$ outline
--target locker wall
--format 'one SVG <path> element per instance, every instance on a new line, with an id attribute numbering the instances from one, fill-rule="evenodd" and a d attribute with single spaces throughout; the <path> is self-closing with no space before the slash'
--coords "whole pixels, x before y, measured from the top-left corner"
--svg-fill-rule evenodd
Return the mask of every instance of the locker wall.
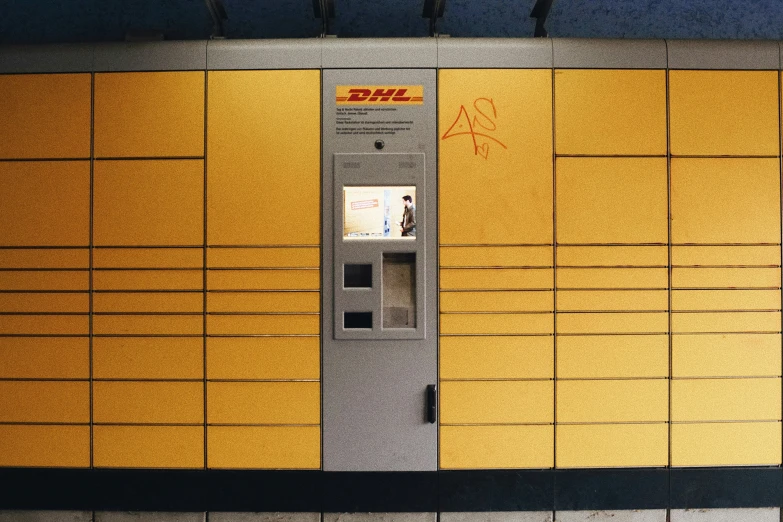
<path id="1" fill-rule="evenodd" d="M 479 96 L 493 100 L 493 122 L 481 112 L 458 141 L 445 133 L 440 137 L 441 301 L 441 467 L 446 468 L 625 467 L 775 465 L 781 464 L 780 95 L 778 71 L 553 68 L 549 70 L 440 70 L 440 128 L 448 129 L 457 110 Z M 534 311 L 547 314 L 550 328 L 514 330 L 532 306 L 516 295 L 525 281 L 541 282 L 540 266 L 528 261 L 508 270 L 494 243 L 505 243 L 509 253 L 536 233 L 547 239 L 535 247 L 550 269 L 550 284 Z M 553 78 L 541 96 L 535 97 L 519 77 L 536 74 Z M 460 193 L 467 180 L 481 180 L 493 193 Z M 541 140 L 507 138 L 515 125 L 524 125 Z M 510 432 L 538 427 L 537 438 L 511 440 Z M 496 292 L 496 298 L 485 301 L 470 294 L 480 288 Z M 549 406 L 546 416 L 527 404 L 532 397 Z M 503 176 L 514 154 L 525 154 L 514 162 L 515 176 Z M 521 186 L 520 178 L 541 180 L 536 190 Z M 456 257 L 456 244 L 478 253 Z M 497 135 L 513 144 L 506 149 L 495 145 Z M 457 290 L 469 290 L 464 303 L 452 295 Z M 524 333 L 517 345 L 509 343 L 511 333 Z M 483 269 L 456 266 L 471 259 Z M 486 314 L 455 320 L 469 310 Z M 551 394 L 534 391 L 530 379 Z M 468 333 L 482 335 L 469 343 Z"/>
<path id="2" fill-rule="evenodd" d="M 0 369 L 0 466 L 137 468 L 320 468 L 319 327 L 320 264 L 319 121 L 320 82 L 318 71 L 255 71 L 206 74 L 203 70 L 47 75 L 0 75 L 0 112 L 9 117 L 0 142 Z M 299 85 L 297 105 L 290 107 L 267 103 L 290 92 L 293 83 Z M 291 134 L 302 137 L 302 144 L 284 139 Z"/>
<path id="3" fill-rule="evenodd" d="M 781 84 L 778 70 L 709 70 L 659 67 L 444 69 L 439 70 L 440 466 L 444 469 L 739 466 L 781 465 Z M 320 468 L 320 72 L 312 70 L 110 72 L 0 75 L 0 199 L 0 467 L 81 467 L 313 469 Z"/>

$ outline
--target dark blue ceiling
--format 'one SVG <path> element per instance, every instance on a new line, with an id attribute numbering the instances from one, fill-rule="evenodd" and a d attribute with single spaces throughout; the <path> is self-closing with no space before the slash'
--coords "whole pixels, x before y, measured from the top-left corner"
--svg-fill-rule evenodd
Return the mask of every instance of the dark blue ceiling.
<path id="1" fill-rule="evenodd" d="M 546 25 L 552 37 L 641 38 L 783 39 L 783 0 L 555 0 Z M 212 33 L 212 22 L 204 0 L 0 0 L 0 44 L 122 41 L 128 31 L 141 30 L 161 31 L 166 39 L 206 39 Z M 228 16 L 225 29 L 227 38 L 281 38 L 318 36 L 321 22 L 313 16 L 312 0 L 223 0 Z M 424 0 L 335 0 L 336 17 L 332 22 L 332 33 L 344 37 L 395 37 L 428 35 L 428 21 L 421 18 Z M 536 0 L 447 0 L 444 17 L 439 25 L 439 32 L 458 37 L 531 37 L 535 23 L 528 16 Z"/>

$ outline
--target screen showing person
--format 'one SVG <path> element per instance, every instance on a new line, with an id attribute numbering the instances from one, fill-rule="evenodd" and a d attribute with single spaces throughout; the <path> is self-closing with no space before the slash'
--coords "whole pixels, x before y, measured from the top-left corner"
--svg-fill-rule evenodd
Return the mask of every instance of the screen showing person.
<path id="1" fill-rule="evenodd" d="M 361 187 L 344 187 L 344 239 L 411 239 L 416 237 L 416 209 L 415 204 L 416 186 L 363 186 Z"/>

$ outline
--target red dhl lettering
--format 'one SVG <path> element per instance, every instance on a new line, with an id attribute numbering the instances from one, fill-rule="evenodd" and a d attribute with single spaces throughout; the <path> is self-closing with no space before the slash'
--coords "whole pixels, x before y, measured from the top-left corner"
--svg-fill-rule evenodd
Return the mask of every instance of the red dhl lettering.
<path id="1" fill-rule="evenodd" d="M 391 101 L 396 102 L 409 102 L 413 98 L 406 96 L 407 90 L 406 88 L 395 89 L 397 88 L 387 89 L 377 88 L 374 92 L 369 89 L 363 89 L 353 88 L 348 91 L 349 95 L 345 101 L 348 102 L 378 102 L 376 101 L 385 102 Z"/>

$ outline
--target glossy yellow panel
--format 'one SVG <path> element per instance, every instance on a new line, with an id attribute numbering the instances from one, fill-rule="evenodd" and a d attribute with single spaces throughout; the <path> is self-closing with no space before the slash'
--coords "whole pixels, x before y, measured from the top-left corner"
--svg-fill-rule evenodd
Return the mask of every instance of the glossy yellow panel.
<path id="1" fill-rule="evenodd" d="M 490 314 L 440 314 L 440 331 L 441 335 L 472 334 L 506 335 L 521 334 L 552 334 L 554 329 L 554 321 L 552 313 L 520 314 L 505 314 L 494 313 Z"/>
<path id="2" fill-rule="evenodd" d="M 93 274 L 93 281 L 94 289 L 99 291 L 114 290 L 174 290 L 201 290 L 203 286 L 203 271 L 199 270 L 96 270 Z"/>
<path id="3" fill-rule="evenodd" d="M 34 425 L 1 425 L 0 430 L 0 467 L 67 467 L 85 468 L 90 466 L 90 426 L 56 426 Z"/>
<path id="4" fill-rule="evenodd" d="M 211 424 L 318 424 L 320 420 L 320 382 L 243 382 L 239 383 L 223 382 L 210 382 L 207 386 L 208 415 L 206 420 Z"/>
<path id="5" fill-rule="evenodd" d="M 56 269 L 75 268 L 89 268 L 89 248 L 73 249 L 34 249 L 26 248 L 24 249 L 4 249 L 3 254 L 0 258 L 0 268 L 52 268 Z"/>
<path id="6" fill-rule="evenodd" d="M 781 306 L 781 290 L 672 290 L 672 310 L 779 310 Z"/>
<path id="7" fill-rule="evenodd" d="M 659 246 L 638 245 L 634 246 L 557 246 L 557 260 L 558 266 L 582 266 L 586 267 L 595 266 L 668 266 L 668 246 Z"/>
<path id="8" fill-rule="evenodd" d="M 558 338 L 557 369 L 558 378 L 566 379 L 617 378 L 644 378 L 669 377 L 669 341 L 667 335 L 619 335 L 617 336 L 562 336 Z"/>
<path id="9" fill-rule="evenodd" d="M 89 379 L 90 358 L 88 338 L 66 337 L 61 338 L 53 337 L 0 337 L 0 378 L 83 379 Z"/>
<path id="10" fill-rule="evenodd" d="M 0 129 L 0 158 L 73 158 L 90 156 L 91 106 L 91 74 L 46 74 L 42 75 L 0 75 L 0 112 L 3 116 L 4 123 Z"/>
<path id="11" fill-rule="evenodd" d="M 124 293 L 94 293 L 93 298 L 94 311 L 101 312 L 146 313 L 150 312 L 183 313 L 203 313 L 203 293 L 198 292 L 178 293 L 163 293 L 159 292 L 137 293 L 122 292 Z"/>
<path id="12" fill-rule="evenodd" d="M 441 268 L 440 273 L 440 289 L 542 289 L 553 288 L 553 270 L 548 268 L 514 269 L 455 269 Z"/>
<path id="13" fill-rule="evenodd" d="M 208 315 L 207 320 L 207 335 L 239 335 L 256 334 L 279 335 L 318 335 L 320 331 L 320 316 L 316 314 L 308 315 L 275 314 L 271 315 Z"/>
<path id="14" fill-rule="evenodd" d="M 204 418 L 203 411 L 204 407 L 203 382 L 98 382 L 93 383 L 93 418 L 95 423 L 170 423 L 193 424 L 203 423 Z"/>
<path id="15" fill-rule="evenodd" d="M 470 247 L 449 247 L 441 246 L 439 250 L 440 255 L 439 262 L 441 267 L 481 267 L 524 266 L 551 267 L 553 263 L 553 250 L 552 246 L 528 247 L 516 247 L 510 246 L 494 247 L 490 246 Z"/>
<path id="16" fill-rule="evenodd" d="M 551 70 L 439 70 L 439 211 L 440 241 L 445 244 L 471 244 L 552 243 L 552 75 Z M 466 227 L 466 212 L 470 215 L 470 225 Z"/>
<path id="17" fill-rule="evenodd" d="M 204 428 L 185 426 L 94 426 L 94 465 L 98 467 L 131 468 L 204 468 Z"/>
<path id="18" fill-rule="evenodd" d="M 320 267 L 320 248 L 272 248 L 208 248 L 207 253 L 207 266 L 211 268 L 236 267 L 240 268 L 251 267 L 279 267 L 288 268 L 292 267 L 313 268 Z"/>
<path id="19" fill-rule="evenodd" d="M 549 468 L 553 466 L 554 454 L 554 438 L 552 426 L 540 425 L 542 426 L 441 426 L 440 431 L 440 467 L 444 469 L 491 469 L 506 468 L 510 469 L 529 468 Z"/>
<path id="20" fill-rule="evenodd" d="M 203 338 L 127 338 L 109 337 L 93 339 L 93 376 L 97 379 L 202 379 L 204 374 Z"/>
<path id="21" fill-rule="evenodd" d="M 735 420 L 752 421 L 781 419 L 781 378 L 746 378 L 744 379 L 684 379 L 672 381 L 672 421 L 720 421 Z"/>
<path id="22" fill-rule="evenodd" d="M 665 155 L 667 150 L 666 71 L 660 70 L 580 70 L 555 70 L 555 104 L 556 150 L 558 154 L 610 155 Z"/>
<path id="23" fill-rule="evenodd" d="M 557 158 L 557 239 L 559 243 L 666 243 L 668 239 L 667 206 L 668 195 L 667 184 L 667 158 Z"/>
<path id="24" fill-rule="evenodd" d="M 781 338 L 779 334 L 724 334 L 720 335 L 672 335 L 672 373 L 674 377 L 777 376 L 781 375 Z"/>
<path id="25" fill-rule="evenodd" d="M 73 423 L 88 423 L 90 419 L 90 387 L 88 382 L 18 381 L 0 381 L 0 397 L 4 397 L 0 404 L 0 422 Z"/>
<path id="26" fill-rule="evenodd" d="M 320 243 L 320 71 L 315 70 L 297 71 L 210 71 L 209 76 L 208 119 L 208 244 L 241 245 L 316 245 Z"/>
<path id="27" fill-rule="evenodd" d="M 781 277 L 781 268 L 672 268 L 672 288 L 759 288 L 780 287 Z"/>
<path id="28" fill-rule="evenodd" d="M 668 270 L 664 268 L 559 268 L 557 274 L 557 288 L 611 289 L 629 289 L 633 288 L 644 289 L 668 289 Z"/>
<path id="29" fill-rule="evenodd" d="M 554 361 L 554 341 L 552 336 L 527 336 L 519 337 L 509 336 L 491 337 L 487 336 L 473 337 L 441 337 L 440 342 L 440 379 L 548 379 L 553 377 Z"/>
<path id="30" fill-rule="evenodd" d="M 668 461 L 668 424 L 656 424 L 573 425 L 559 425 L 556 430 L 557 444 L 557 468 L 632 467 L 666 466 Z"/>
<path id="31" fill-rule="evenodd" d="M 445 291 L 440 293 L 440 312 L 508 312 L 525 311 L 530 312 L 553 311 L 554 297 L 552 291 L 507 291 L 485 292 L 451 292 Z"/>
<path id="32" fill-rule="evenodd" d="M 678 265 L 780 265 L 781 259 L 780 246 L 751 246 L 724 245 L 720 246 L 672 246 L 672 265 Z"/>
<path id="33" fill-rule="evenodd" d="M 196 268 L 201 269 L 203 265 L 203 248 L 104 248 L 94 248 L 93 257 L 93 267 L 98 268 Z"/>
<path id="34" fill-rule="evenodd" d="M 775 159 L 701 158 L 673 158 L 671 164 L 671 191 L 672 243 L 780 243 L 780 161 Z"/>
<path id="35" fill-rule="evenodd" d="M 314 291 L 304 291 L 300 292 L 212 292 L 208 294 L 207 308 L 208 312 L 284 312 L 291 313 L 295 312 L 304 313 L 320 311 L 320 292 Z"/>
<path id="36" fill-rule="evenodd" d="M 204 328 L 204 319 L 202 314 L 196 315 L 94 315 L 93 320 L 93 334 L 98 335 L 202 335 Z"/>
<path id="37" fill-rule="evenodd" d="M 315 337 L 248 337 L 246 338 L 207 338 L 207 379 L 320 379 L 320 340 Z"/>
<path id="38" fill-rule="evenodd" d="M 89 295 L 86 293 L 0 293 L 0 312 L 20 312 L 35 313 L 70 312 L 85 313 L 89 312 Z"/>
<path id="39" fill-rule="evenodd" d="M 99 73 L 95 75 L 94 125 L 95 157 L 153 157 L 202 156 L 204 152 L 204 72 L 200 71 L 179 72 Z"/>
<path id="40" fill-rule="evenodd" d="M 718 466 L 781 465 L 781 422 L 764 422 L 762 423 L 719 423 L 697 424 L 674 424 L 671 428 L 671 466 Z"/>
<path id="41" fill-rule="evenodd" d="M 85 246 L 89 244 L 90 208 L 90 161 L 59 161 L 55 162 L 0 162 L 0 224 L 0 246 Z"/>
<path id="42" fill-rule="evenodd" d="M 550 423 L 554 421 L 553 381 L 442 381 L 440 393 L 440 424 L 480 424 L 511 423 Z"/>
<path id="43" fill-rule="evenodd" d="M 559 381 L 557 388 L 557 422 L 575 423 L 590 422 L 666 422 L 668 418 L 668 379 L 663 379 L 649 380 L 604 380 L 582 381 Z"/>
<path id="44" fill-rule="evenodd" d="M 669 329 L 667 312 L 653 313 L 569 313 L 558 312 L 557 334 L 583 334 L 606 333 L 667 333 Z"/>
<path id="45" fill-rule="evenodd" d="M 672 332 L 699 332 L 710 333 L 733 332 L 779 332 L 781 328 L 781 312 L 709 312 L 685 313 L 673 312 L 672 317 Z"/>
<path id="46" fill-rule="evenodd" d="M 89 315 L 84 315 L 0 315 L 0 334 L 5 335 L 89 335 Z"/>
<path id="47" fill-rule="evenodd" d="M 208 459 L 207 464 L 209 468 L 260 469 L 319 469 L 321 465 L 320 444 L 320 427 L 221 427 L 209 426 L 208 431 Z"/>
<path id="48" fill-rule="evenodd" d="M 204 242 L 203 210 L 204 192 L 203 183 L 204 179 L 203 162 L 199 160 L 157 160 L 153 161 L 96 161 L 94 168 L 94 241 L 96 245 L 198 245 Z"/>
<path id="49" fill-rule="evenodd" d="M 668 291 L 662 290 L 639 291 L 635 290 L 610 290 L 578 291 L 562 290 L 557 293 L 557 311 L 581 311 L 585 310 L 608 311 L 664 311 L 668 309 Z"/>
<path id="50" fill-rule="evenodd" d="M 671 152 L 675 155 L 777 155 L 779 151 L 778 80 L 776 71 L 696 71 L 674 70 L 669 72 L 670 133 Z"/>
<path id="51" fill-rule="evenodd" d="M 82 271 L 0 271 L 0 290 L 25 291 L 89 291 L 89 274 L 87 270 Z"/>
<path id="52" fill-rule="evenodd" d="M 207 290 L 320 290 L 320 270 L 265 270 L 209 270 L 207 274 Z"/>

